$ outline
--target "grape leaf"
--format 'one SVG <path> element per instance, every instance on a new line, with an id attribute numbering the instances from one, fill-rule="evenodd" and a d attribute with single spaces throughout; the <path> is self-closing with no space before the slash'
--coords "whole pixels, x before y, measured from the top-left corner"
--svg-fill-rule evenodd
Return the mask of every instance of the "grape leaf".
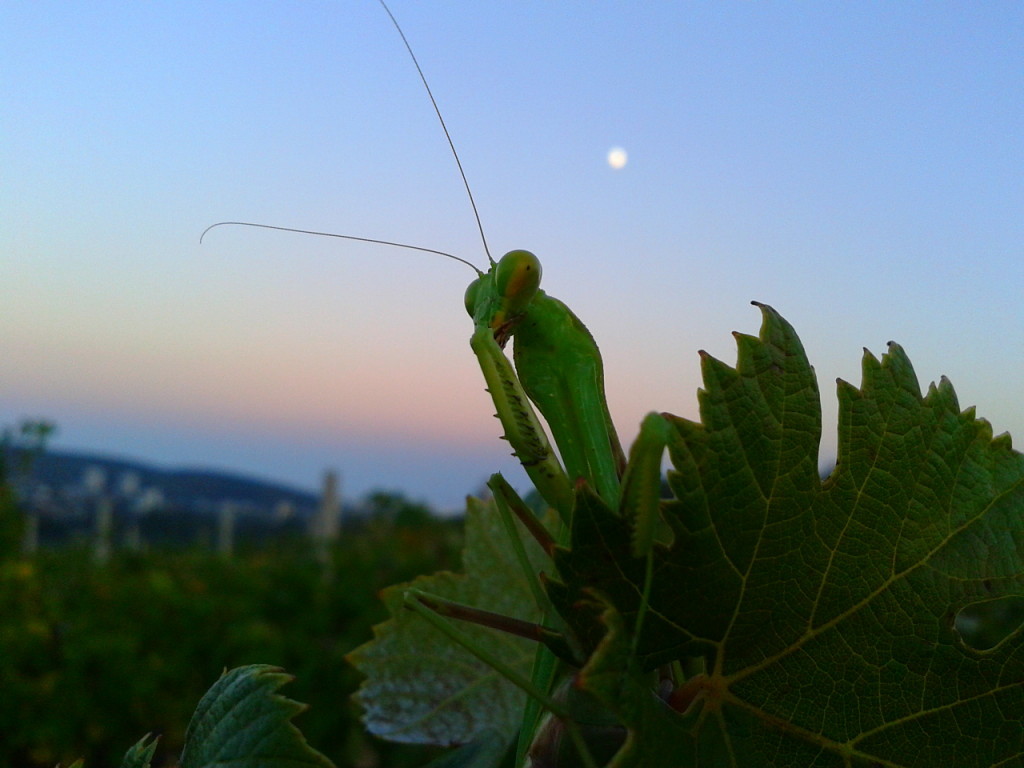
<path id="1" fill-rule="evenodd" d="M 487 730 L 495 730 L 509 743 L 520 725 L 526 694 L 403 605 L 405 592 L 412 588 L 457 602 L 529 621 L 538 621 L 539 612 L 494 504 L 468 498 L 463 559 L 465 574 L 441 572 L 385 589 L 382 596 L 393 618 L 375 627 L 373 640 L 354 650 L 347 659 L 367 676 L 355 698 L 362 704 L 364 724 L 371 733 L 394 741 L 446 745 L 470 743 Z M 460 622 L 457 629 L 528 679 L 536 651 L 535 643 L 488 628 Z M 544 555 L 531 538 L 524 543 L 532 562 L 543 563 Z"/>
<path id="2" fill-rule="evenodd" d="M 225 673 L 207 692 L 200 701 L 187 729 L 185 744 L 180 763 L 182 768 L 212 768 L 231 764 L 243 768 L 333 768 L 331 761 L 309 746 L 291 720 L 307 707 L 275 692 L 292 678 L 278 668 L 266 665 L 251 665 L 237 668 Z"/>
<path id="3" fill-rule="evenodd" d="M 498 768 L 502 765 L 510 746 L 507 736 L 495 730 L 485 730 L 480 733 L 470 742 L 456 749 L 448 751 L 443 755 L 429 763 L 425 768 Z"/>
<path id="4" fill-rule="evenodd" d="M 121 764 L 121 768 L 150 768 L 158 742 L 158 738 L 150 738 L 152 734 L 147 734 L 129 749 L 126 753 Z"/>
<path id="5" fill-rule="evenodd" d="M 577 687 L 591 694 L 609 710 L 627 730 L 626 740 L 606 768 L 640 768 L 644 766 L 695 766 L 696 742 L 692 733 L 694 714 L 684 717 L 675 712 L 651 689 L 649 676 L 640 674 L 633 662 L 629 631 L 622 617 L 614 607 L 595 596 L 591 610 L 600 611 L 600 623 L 607 629 L 598 646 L 576 678 Z"/>
<path id="6" fill-rule="evenodd" d="M 701 423 L 665 415 L 676 430 L 669 447 L 674 469 L 669 479 L 676 498 L 663 511 L 676 536 L 671 548 L 655 547 L 650 600 L 633 660 L 619 662 L 623 674 L 689 656 L 704 656 L 708 673 L 690 682 L 697 699 L 684 721 L 696 749 L 674 765 L 785 766 L 1024 766 L 1024 645 L 1019 625 L 1001 629 L 994 647 L 972 646 L 957 630 L 957 615 L 986 602 L 1024 597 L 1024 458 L 971 409 L 961 412 L 951 384 L 944 378 L 923 396 L 904 350 L 892 342 L 880 361 L 865 350 L 861 388 L 839 381 L 839 450 L 836 468 L 823 483 L 817 473 L 821 415 L 816 380 L 793 328 L 772 309 L 763 305 L 760 337 L 736 334 L 739 353 L 735 369 L 702 352 L 705 388 L 699 394 Z M 610 603 L 621 627 L 635 627 L 645 562 L 631 555 L 629 514 L 618 516 L 590 494 L 579 495 L 570 546 L 555 557 L 561 581 L 548 583 L 551 597 L 593 653 L 588 666 L 609 672 L 610 645 L 609 614 L 578 610 L 582 600 L 597 593 Z M 644 705 L 634 685 L 606 698 L 630 730 L 629 742 L 657 740 L 659 727 L 629 713 Z M 632 765 L 623 752 L 613 765 Z"/>

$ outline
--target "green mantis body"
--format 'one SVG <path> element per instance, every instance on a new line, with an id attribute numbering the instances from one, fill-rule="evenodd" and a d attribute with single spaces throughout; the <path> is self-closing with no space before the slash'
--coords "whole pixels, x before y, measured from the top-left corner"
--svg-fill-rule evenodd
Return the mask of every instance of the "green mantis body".
<path id="1" fill-rule="evenodd" d="M 557 544 L 568 545 L 576 494 L 589 485 L 608 507 L 636 520 L 633 554 L 647 561 L 647 578 L 635 628 L 637 637 L 642 628 L 659 505 L 660 461 L 668 438 L 667 423 L 658 413 L 647 416 L 627 466 L 605 399 L 602 357 L 590 332 L 563 302 L 546 295 L 539 287 L 542 271 L 538 258 L 528 251 L 511 251 L 468 286 L 465 305 L 474 322 L 471 345 L 481 367 L 507 439 L 543 498 L 557 511 L 565 524 Z M 542 647 L 536 660 L 532 688 L 550 691 L 558 675 L 552 654 Z M 532 409 L 531 402 L 540 410 L 549 425 L 568 473 L 562 470 Z M 491 483 L 499 509 L 521 503 L 504 484 Z M 539 722 L 539 711 L 535 703 L 524 718 L 524 733 L 529 743 Z M 514 370 L 502 350 L 510 337 L 515 337 Z M 534 752 L 533 766 L 553 765 Z M 591 758 L 582 749 L 580 757 L 585 766 Z M 525 742 L 520 742 L 519 758 L 525 753 Z M 573 646 L 572 638 L 567 638 L 564 646 Z"/>
<path id="2" fill-rule="evenodd" d="M 618 504 L 625 458 L 605 400 L 603 366 L 600 353 L 589 331 L 565 304 L 540 290 L 541 267 L 538 258 L 528 251 L 511 251 L 467 288 L 466 307 L 475 322 L 471 343 L 493 392 L 491 369 L 504 367 L 507 380 L 517 378 L 524 394 L 538 407 L 551 429 L 572 484 L 581 478 L 587 481 L 611 507 Z M 562 513 L 565 507 L 565 488 L 558 472 L 550 467 L 548 448 L 536 442 L 536 436 L 544 434 L 523 408 L 522 397 L 503 397 L 494 399 L 509 441 L 545 499 Z M 498 357 L 510 336 L 515 336 L 515 374 Z M 507 382 L 500 389 L 508 390 Z"/>
<path id="3" fill-rule="evenodd" d="M 529 398 L 540 408 L 551 429 L 570 476 L 586 478 L 611 507 L 617 506 L 620 494 L 619 482 L 625 467 L 625 458 L 605 400 L 603 365 L 597 346 L 588 330 L 564 303 L 539 291 L 515 331 L 514 363 Z"/>

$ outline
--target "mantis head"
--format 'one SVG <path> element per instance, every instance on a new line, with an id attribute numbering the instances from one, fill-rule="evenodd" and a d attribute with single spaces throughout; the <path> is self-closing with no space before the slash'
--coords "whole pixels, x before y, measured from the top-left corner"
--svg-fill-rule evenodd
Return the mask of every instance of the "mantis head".
<path id="1" fill-rule="evenodd" d="M 465 301 L 467 311 L 477 324 L 486 325 L 493 331 L 496 341 L 503 347 L 539 289 L 542 271 L 539 260 L 533 253 L 523 250 L 515 250 L 507 253 L 486 273 L 472 282 L 466 290 Z"/>

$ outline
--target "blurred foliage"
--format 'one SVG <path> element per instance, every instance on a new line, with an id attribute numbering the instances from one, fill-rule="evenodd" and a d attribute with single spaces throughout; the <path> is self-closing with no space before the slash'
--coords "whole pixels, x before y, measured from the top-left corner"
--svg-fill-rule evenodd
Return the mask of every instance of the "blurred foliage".
<path id="1" fill-rule="evenodd" d="M 24 518 L 17 504 L 13 483 L 31 474 L 33 460 L 45 449 L 46 441 L 56 432 L 56 426 L 51 422 L 40 419 L 24 419 L 15 427 L 6 427 L 0 430 L 0 562 L 20 551 L 24 532 Z"/>
<path id="2" fill-rule="evenodd" d="M 311 706 L 296 722 L 311 743 L 342 768 L 399 768 L 424 764 L 435 753 L 428 749 L 383 743 L 364 734 L 350 696 L 361 680 L 344 655 L 371 637 L 371 626 L 387 618 L 376 593 L 381 587 L 441 568 L 457 570 L 462 522 L 437 520 L 419 508 L 403 509 L 400 500 L 380 498 L 386 513 L 363 521 L 348 521 L 335 548 L 333 577 L 326 579 L 305 539 L 284 540 L 225 559 L 200 549 L 116 554 L 106 566 L 96 566 L 85 548 L 44 549 L 30 559 L 6 558 L 0 565 L 0 766 L 50 766 L 86 757 L 86 767 L 118 764 L 128 747 L 147 731 L 161 735 L 154 767 L 175 764 L 190 716 L 200 698 L 225 669 L 252 663 L 278 664 L 296 677 L 286 694 Z"/>

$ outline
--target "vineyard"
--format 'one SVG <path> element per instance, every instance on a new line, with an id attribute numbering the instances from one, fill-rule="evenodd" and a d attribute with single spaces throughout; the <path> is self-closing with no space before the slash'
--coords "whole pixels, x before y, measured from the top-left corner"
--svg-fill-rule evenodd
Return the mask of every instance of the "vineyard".
<path id="1" fill-rule="evenodd" d="M 116 553 L 105 565 L 97 565 L 88 547 L 44 548 L 30 558 L 10 554 L 0 562 L 0 766 L 55 766 L 84 758 L 86 767 L 118 765 L 129 746 L 146 732 L 160 735 L 154 766 L 174 765 L 181 752 L 185 730 L 197 702 L 225 669 L 258 662 L 282 666 L 296 677 L 284 693 L 311 706 L 297 721 L 310 742 L 341 766 L 421 766 L 433 752 L 427 748 L 389 744 L 365 735 L 350 697 L 361 677 L 344 659 L 346 653 L 371 638 L 371 626 L 387 616 L 376 594 L 382 587 L 437 568 L 457 568 L 462 525 L 420 515 L 411 520 L 389 517 L 367 520 L 346 529 L 333 550 L 333 575 L 327 579 L 307 540 L 296 538 L 238 552 L 228 559 L 202 548 L 153 550 L 144 554 Z M 4 514 L 9 522 L 13 508 L 7 503 Z"/>
<path id="2" fill-rule="evenodd" d="M 555 461 L 521 385 L 486 324 L 472 337 L 509 440 L 550 510 L 523 500 L 499 473 L 488 480 L 489 501 L 469 499 L 463 526 L 391 497 L 376 496 L 377 513 L 350 522 L 340 537 L 332 526 L 333 484 L 327 482 L 314 542 L 288 536 L 237 546 L 224 535 L 215 555 L 205 544 L 177 550 L 110 548 L 110 515 L 97 514 L 95 547 L 23 548 L 29 526 L 8 483 L 0 482 L 0 759 L 5 765 L 46 766 L 78 760 L 127 768 L 241 766 L 423 766 L 433 746 L 459 746 L 431 768 L 582 765 L 588 768 L 682 768 L 712 765 L 839 768 L 1022 765 L 1020 625 L 1024 616 L 1020 543 L 1024 458 L 971 409 L 961 409 L 948 379 L 922 393 L 906 353 L 893 342 L 881 360 L 865 352 L 861 388 L 841 382 L 837 465 L 824 480 L 817 473 L 821 410 L 814 375 L 792 326 L 762 304 L 759 336 L 737 334 L 736 369 L 705 355 L 700 423 L 661 413 L 648 414 L 625 459 L 600 397 L 596 416 L 561 421 L 561 451 L 579 464 L 569 475 Z M 286 694 L 312 705 L 312 714 L 275 691 L 290 680 L 282 668 L 297 678 Z M 515 267 L 538 273 L 527 252 L 511 252 Z M 362 729 L 414 749 L 387 748 L 360 733 Z M 660 464 L 666 449 L 672 460 L 666 499 Z M 596 434 L 572 441 L 575 427 L 589 422 Z M 521 371 L 537 362 L 516 349 Z M 351 695 L 359 686 L 360 726 Z"/>

